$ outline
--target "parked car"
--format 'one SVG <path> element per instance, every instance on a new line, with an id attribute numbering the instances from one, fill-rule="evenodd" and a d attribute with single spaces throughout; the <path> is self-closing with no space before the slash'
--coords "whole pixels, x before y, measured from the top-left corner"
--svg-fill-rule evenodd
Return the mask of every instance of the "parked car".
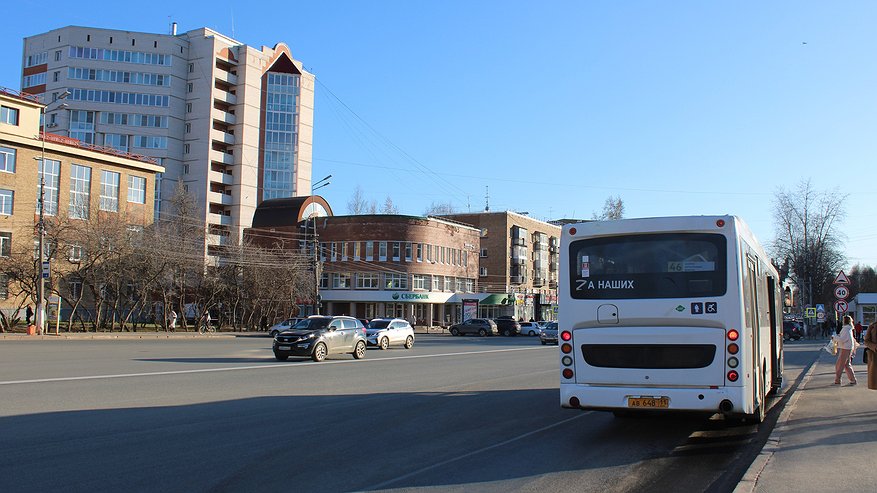
<path id="1" fill-rule="evenodd" d="M 783 321 L 783 326 L 782 331 L 783 335 L 783 339 L 787 341 L 792 340 L 797 340 L 801 339 L 804 335 L 804 331 L 802 326 L 799 322 L 795 321 Z"/>
<path id="2" fill-rule="evenodd" d="M 499 318 L 493 319 L 497 326 L 500 333 L 505 336 L 515 336 L 521 333 L 521 327 L 520 323 L 515 320 L 511 318 Z"/>
<path id="3" fill-rule="evenodd" d="M 378 318 L 370 321 L 366 327 L 366 338 L 368 346 L 376 346 L 383 350 L 388 349 L 389 345 L 400 344 L 407 349 L 412 349 L 415 339 L 413 327 L 406 320 L 395 318 Z"/>
<path id="4" fill-rule="evenodd" d="M 540 335 L 540 340 L 543 345 L 552 344 L 558 344 L 558 326 L 557 322 L 549 322 L 543 329 Z"/>
<path id="5" fill-rule="evenodd" d="M 530 336 L 538 336 L 541 332 L 542 329 L 538 322 L 520 322 L 520 334 Z"/>
<path id="6" fill-rule="evenodd" d="M 296 324 L 302 320 L 305 320 L 302 318 L 291 318 L 282 321 L 272 326 L 268 330 L 268 335 L 273 337 L 282 332 L 291 328 Z"/>
<path id="7" fill-rule="evenodd" d="M 479 336 L 498 335 L 499 331 L 495 322 L 489 319 L 481 319 L 473 318 L 458 324 L 452 325 L 450 328 L 450 333 L 455 336 L 469 334 L 478 334 Z"/>
<path id="8" fill-rule="evenodd" d="M 297 356 L 310 357 L 316 362 L 323 361 L 329 354 L 350 353 L 357 359 L 363 358 L 366 353 L 366 330 L 360 321 L 355 318 L 346 316 L 326 316 L 314 315 L 302 320 L 289 329 L 275 336 L 273 344 L 273 351 L 276 359 L 283 362 L 290 356 Z"/>

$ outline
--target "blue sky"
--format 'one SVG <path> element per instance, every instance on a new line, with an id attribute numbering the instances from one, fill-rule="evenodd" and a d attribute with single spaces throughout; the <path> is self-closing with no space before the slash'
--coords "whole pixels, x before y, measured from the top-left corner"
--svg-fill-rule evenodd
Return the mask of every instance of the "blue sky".
<path id="1" fill-rule="evenodd" d="M 47 2 L 18 1 L 6 6 L 0 85 L 19 89 L 22 38 L 69 24 L 147 32 L 168 32 L 171 20 L 183 31 L 207 26 L 253 46 L 288 43 L 294 56 L 317 76 L 313 179 L 333 174 L 332 184 L 318 191 L 342 215 L 357 185 L 380 205 L 389 195 L 403 214 L 421 215 L 431 203 L 451 202 L 459 211 L 483 210 L 488 192 L 490 209 L 525 211 L 535 218 L 591 217 L 610 195 L 622 197 L 628 217 L 731 213 L 745 218 L 764 245 L 774 239 L 773 196 L 778 187 L 792 189 L 808 178 L 816 188 L 846 194 L 847 217 L 842 224 L 849 263 L 877 264 L 877 173 L 873 164 L 877 142 L 876 2 L 548 1 L 347 1 L 256 3 L 250 12 L 239 2 L 149 2 L 135 7 L 99 0 L 77 6 L 52 0 Z"/>

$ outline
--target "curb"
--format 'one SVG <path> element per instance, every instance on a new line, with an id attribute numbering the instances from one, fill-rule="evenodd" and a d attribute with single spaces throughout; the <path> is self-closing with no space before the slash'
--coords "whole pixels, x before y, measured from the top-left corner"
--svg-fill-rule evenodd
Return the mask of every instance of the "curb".
<path id="1" fill-rule="evenodd" d="M 796 389 L 788 404 L 784 407 L 772 432 L 764 446 L 759 454 L 747 470 L 742 478 L 734 489 L 732 493 L 750 493 L 754 492 L 761 474 L 767 466 L 773 455 L 780 447 L 782 435 L 782 429 L 790 418 L 795 409 L 801 393 Z M 801 389 L 805 388 L 811 379 L 816 369 L 819 364 L 819 360 L 822 356 L 820 348 L 820 353 L 802 380 L 798 388 Z"/>
<path id="2" fill-rule="evenodd" d="M 201 334 L 197 332 L 183 333 L 165 333 L 68 333 L 39 335 L 13 334 L 0 334 L 0 340 L 21 341 L 46 341 L 69 340 L 137 340 L 152 339 L 156 340 L 171 339 L 224 339 L 244 337 L 259 337 L 268 338 L 267 334 L 247 332 L 221 333 L 215 333 Z"/>

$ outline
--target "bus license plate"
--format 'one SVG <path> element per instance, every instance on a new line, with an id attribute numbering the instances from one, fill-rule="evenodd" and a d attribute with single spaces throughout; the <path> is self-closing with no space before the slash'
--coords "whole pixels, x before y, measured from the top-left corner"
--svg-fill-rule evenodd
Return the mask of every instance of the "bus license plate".
<path id="1" fill-rule="evenodd" d="M 630 397 L 628 400 L 628 408 L 669 408 L 669 397 Z"/>

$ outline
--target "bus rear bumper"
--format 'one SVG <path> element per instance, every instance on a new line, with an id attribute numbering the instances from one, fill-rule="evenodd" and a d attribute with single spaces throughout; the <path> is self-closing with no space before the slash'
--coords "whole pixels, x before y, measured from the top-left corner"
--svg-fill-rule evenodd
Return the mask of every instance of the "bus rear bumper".
<path id="1" fill-rule="evenodd" d="M 560 386 L 560 403 L 563 408 L 590 410 L 622 410 L 691 411 L 737 413 L 742 412 L 742 407 L 726 389 L 694 388 L 628 387 L 613 387 L 566 384 Z"/>

